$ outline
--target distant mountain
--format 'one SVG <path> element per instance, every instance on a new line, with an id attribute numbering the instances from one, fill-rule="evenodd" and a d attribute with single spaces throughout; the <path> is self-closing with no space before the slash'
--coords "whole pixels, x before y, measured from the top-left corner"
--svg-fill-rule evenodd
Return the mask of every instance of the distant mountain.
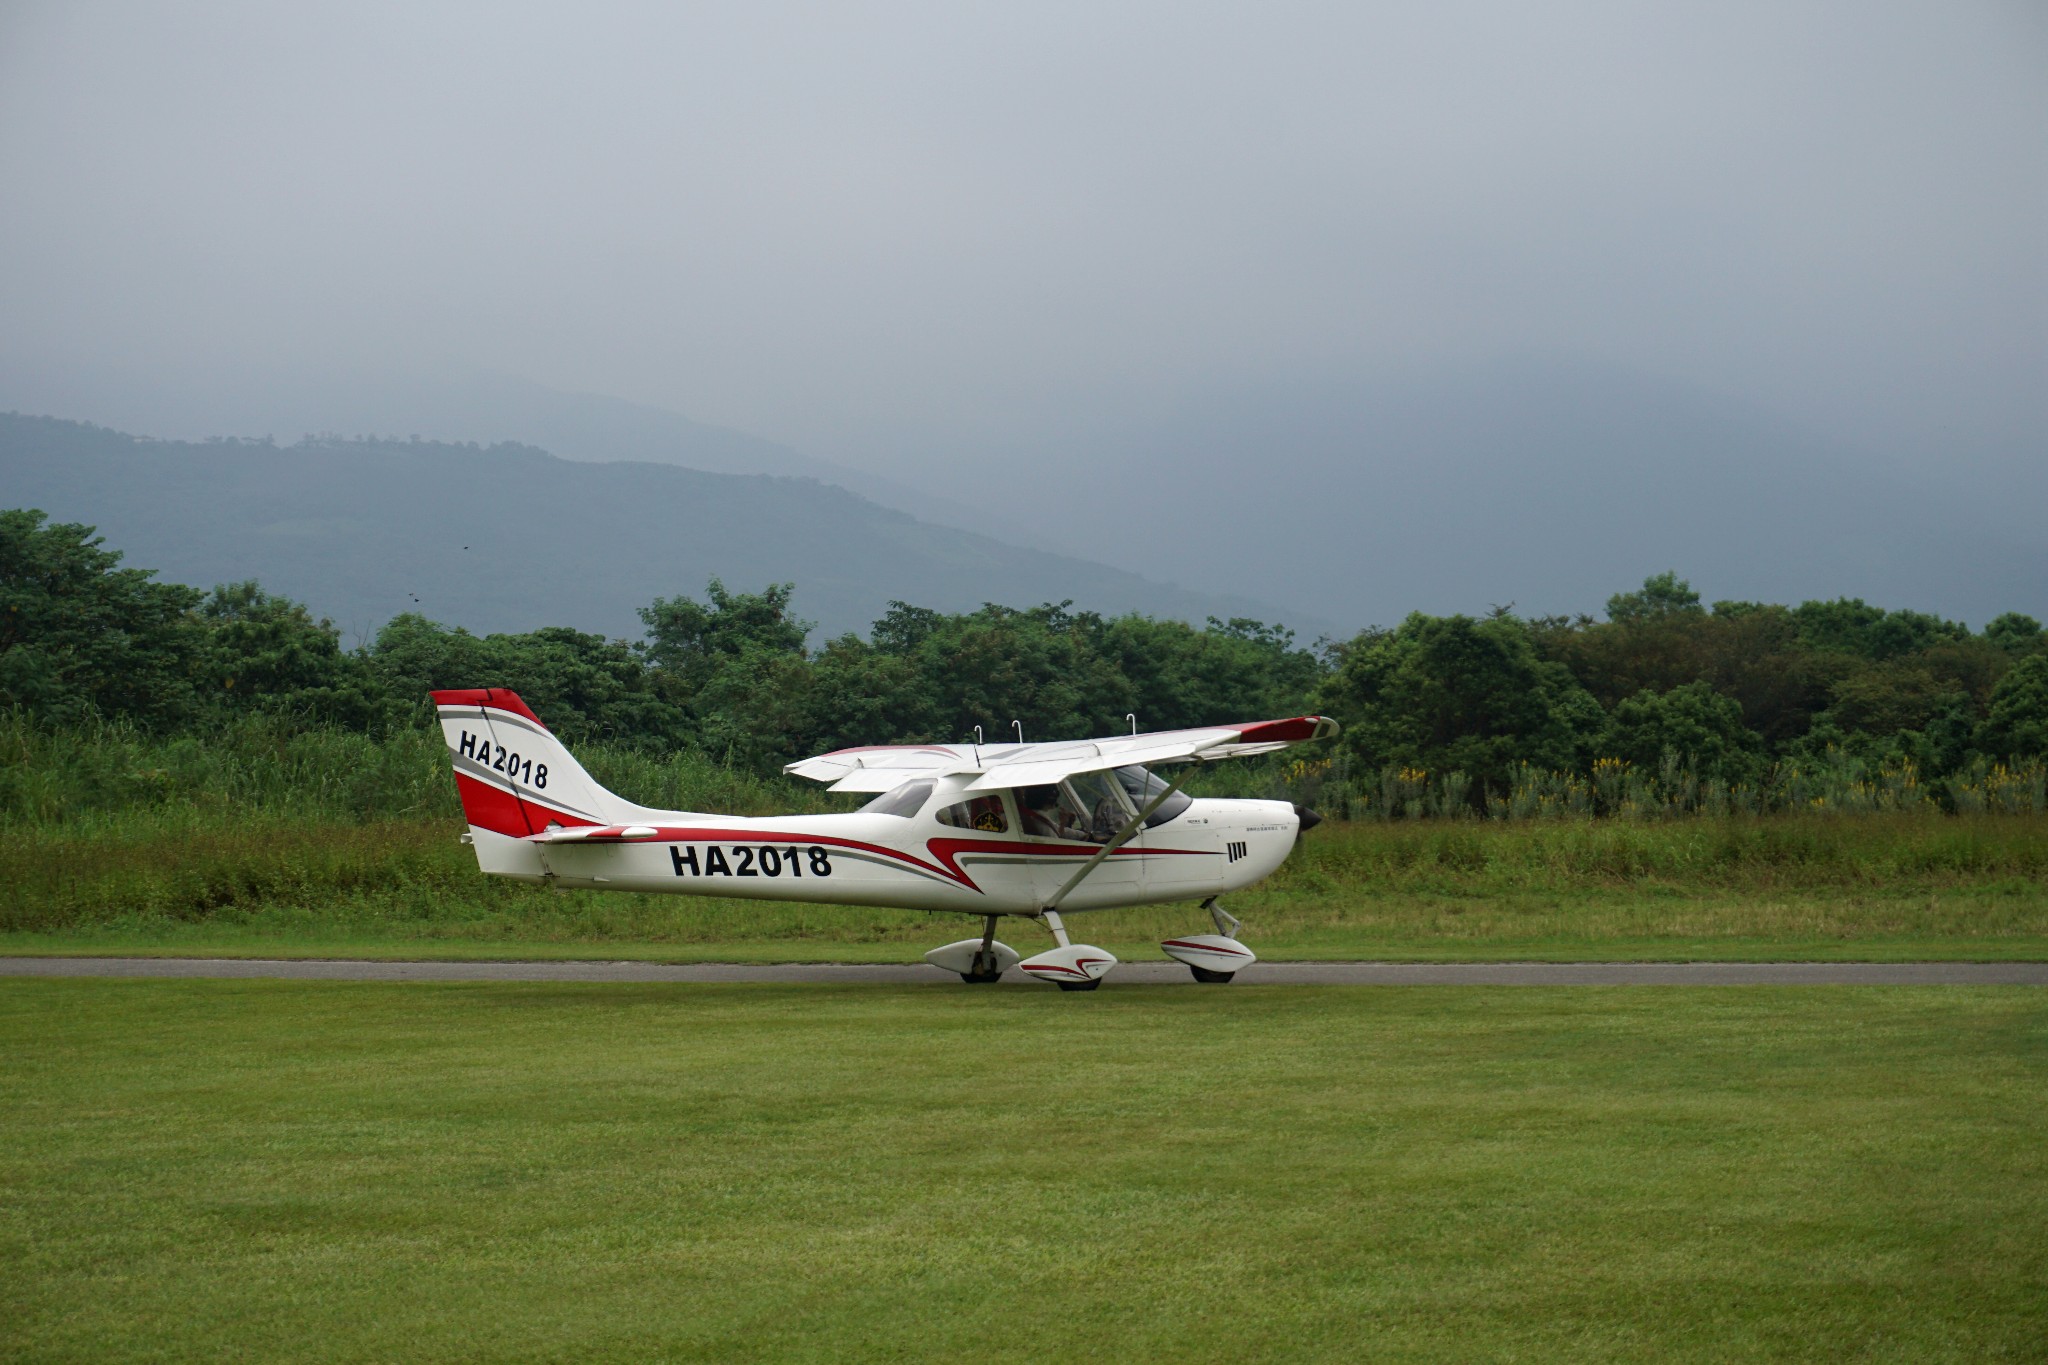
<path id="1" fill-rule="evenodd" d="M 253 577 L 363 635 L 402 610 L 485 633 L 564 625 L 631 638 L 642 633 L 635 611 L 658 596 L 699 595 L 712 575 L 739 591 L 793 580 L 798 610 L 828 635 L 864 629 L 896 599 L 951 612 L 993 601 L 1019 606 L 1072 598 L 1082 608 L 1199 620 L 1208 615 L 1290 619 L 1280 609 L 1223 594 L 1197 594 L 1111 568 L 931 524 L 813 479 L 711 473 L 651 463 L 576 464 L 523 444 L 483 447 L 432 442 L 310 440 L 286 448 L 257 442 L 155 442 L 73 421 L 0 414 L 0 505 L 40 507 L 56 520 L 93 523 L 131 565 L 157 569 L 162 578 L 204 586 Z M 1320 623 L 1289 621 L 1311 634 Z"/>
<path id="2" fill-rule="evenodd" d="M 404 440 L 525 444 L 576 461 L 643 461 L 727 474 L 760 474 L 810 478 L 847 488 L 881 504 L 939 524 L 971 528 L 979 524 L 975 505 L 813 456 L 769 439 L 691 419 L 675 412 L 604 395 L 561 391 L 506 374 L 322 374 L 268 373 L 136 375 L 47 363 L 13 366 L 0 376 L 0 408 L 70 414 L 113 426 L 178 439 L 273 435 L 287 444 L 304 436 L 380 436 Z"/>

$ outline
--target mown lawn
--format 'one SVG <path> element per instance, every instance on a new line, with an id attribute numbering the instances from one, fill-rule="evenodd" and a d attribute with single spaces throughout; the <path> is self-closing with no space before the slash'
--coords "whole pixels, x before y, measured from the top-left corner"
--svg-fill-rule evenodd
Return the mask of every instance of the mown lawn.
<path id="1" fill-rule="evenodd" d="M 1617 989 L 1121 988 L 1089 995 L 923 988 L 7 980 L 0 990 L 0 1356 L 16 1360 L 1693 1359 L 2041 1360 L 2048 1349 L 2048 993 L 2022 988 Z"/>

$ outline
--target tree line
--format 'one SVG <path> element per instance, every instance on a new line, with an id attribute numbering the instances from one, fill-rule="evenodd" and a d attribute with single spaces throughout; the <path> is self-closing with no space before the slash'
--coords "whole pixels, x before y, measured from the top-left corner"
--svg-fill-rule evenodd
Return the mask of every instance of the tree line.
<path id="1" fill-rule="evenodd" d="M 644 638 L 627 642 L 562 626 L 482 637 L 411 614 L 396 616 L 357 649 L 304 606 L 247 582 L 200 591 L 128 566 L 85 525 L 51 523 L 41 511 L 0 511 L 0 703 L 53 726 L 99 714 L 167 730 L 198 730 L 251 713 L 375 734 L 430 725 L 429 689 L 485 685 L 515 688 L 567 742 L 595 741 L 658 752 L 687 748 L 752 772 L 848 744 L 1009 738 L 1050 739 L 1160 729 L 1319 711 L 1345 723 L 1330 758 L 1362 786 L 1420 774 L 1457 775 L 1431 799 L 1483 808 L 1541 774 L 1682 768 L 1689 781 L 1752 790 L 1786 766 L 1830 756 L 1933 780 L 1987 763 L 2048 755 L 2048 635 L 2034 618 L 2009 612 L 1975 632 L 1958 621 L 1846 599 L 1793 605 L 1703 601 L 1672 572 L 1609 599 L 1604 616 L 1411 615 L 1398 625 L 1304 645 L 1286 628 L 1241 619 L 1196 625 L 1135 615 L 1108 617 L 1064 603 L 948 614 L 898 602 L 868 631 L 811 644 L 790 583 L 739 593 L 713 579 L 702 597 L 662 597 L 641 610 Z"/>

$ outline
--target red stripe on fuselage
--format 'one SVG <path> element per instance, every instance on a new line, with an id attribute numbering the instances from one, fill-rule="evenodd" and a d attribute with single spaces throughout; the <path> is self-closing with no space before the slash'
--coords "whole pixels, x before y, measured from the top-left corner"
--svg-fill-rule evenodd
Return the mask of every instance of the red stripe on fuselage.
<path id="1" fill-rule="evenodd" d="M 990 840 L 936 839 L 927 841 L 927 848 L 936 861 L 929 862 L 901 849 L 837 836 L 721 827 L 656 827 L 656 834 L 635 843 L 680 842 L 737 844 L 758 843 L 822 845 L 879 855 L 928 875 L 938 876 L 980 894 L 982 890 L 956 860 L 965 853 L 995 853 L 1085 859 L 1100 851 L 1099 845 L 1025 845 L 1014 842 Z M 1114 852 L 1111 857 L 1148 854 L 1221 856 L 1210 851 L 1127 847 Z M 588 822 L 566 820 L 561 823 L 581 825 Z"/>

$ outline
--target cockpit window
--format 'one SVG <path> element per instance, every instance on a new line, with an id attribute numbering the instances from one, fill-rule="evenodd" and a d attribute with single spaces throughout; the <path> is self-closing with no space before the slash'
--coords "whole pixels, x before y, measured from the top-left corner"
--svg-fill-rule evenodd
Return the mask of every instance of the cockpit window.
<path id="1" fill-rule="evenodd" d="M 1062 783 L 1016 789 L 1016 794 L 1024 834 L 1033 836 L 1104 844 L 1116 836 L 1130 816 L 1123 801 L 1104 773 L 1075 774 Z"/>
<path id="2" fill-rule="evenodd" d="M 928 780 L 914 780 L 905 783 L 877 797 L 861 808 L 861 813 L 890 815 L 906 818 L 916 815 L 935 790 L 935 782 Z"/>
<path id="3" fill-rule="evenodd" d="M 1140 809 L 1170 784 L 1141 766 L 1134 765 L 1116 769 L 1115 774 L 1134 807 Z M 1192 798 L 1185 793 L 1176 791 L 1162 803 L 1144 822 L 1148 828 L 1159 826 L 1176 818 L 1192 804 Z"/>

